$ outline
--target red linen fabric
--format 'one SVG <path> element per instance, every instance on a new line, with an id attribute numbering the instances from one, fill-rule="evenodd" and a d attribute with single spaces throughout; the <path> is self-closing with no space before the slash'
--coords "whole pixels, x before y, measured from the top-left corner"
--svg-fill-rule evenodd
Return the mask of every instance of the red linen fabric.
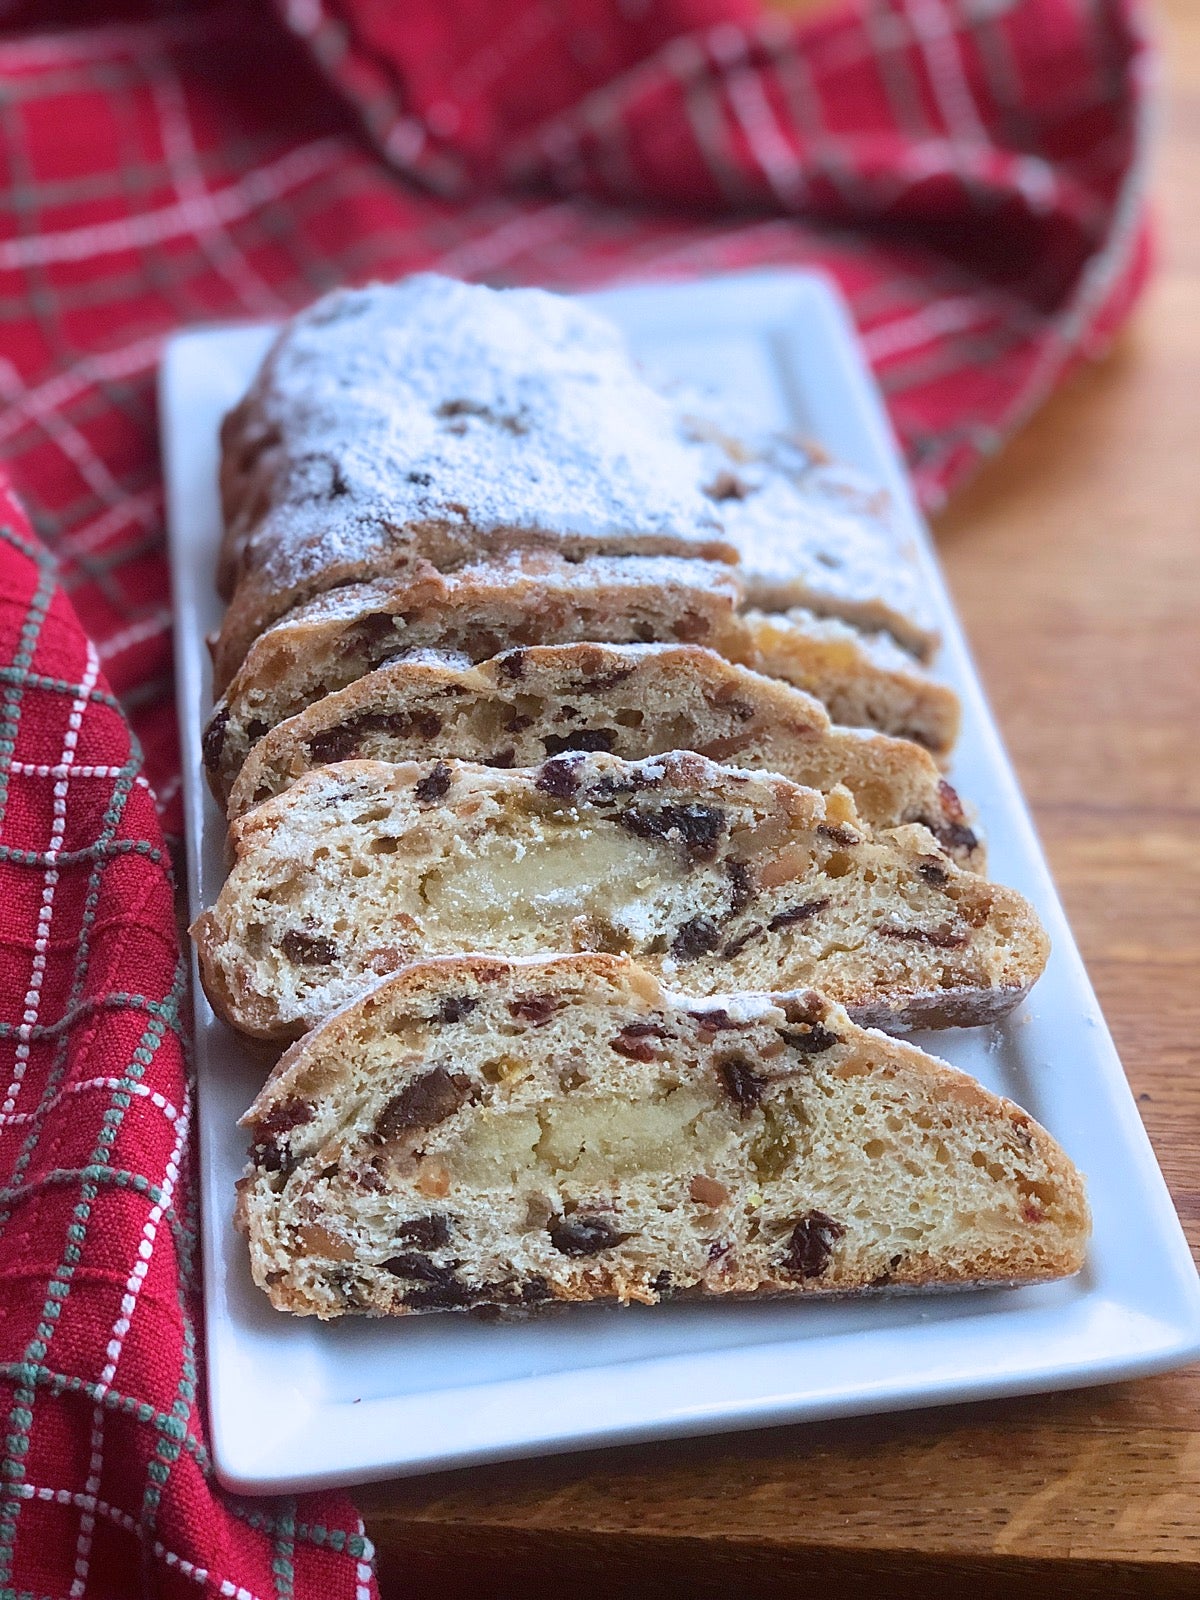
<path id="1" fill-rule="evenodd" d="M 1131 305 L 1146 269 L 1144 186 L 1147 56 L 1134 0 L 875 0 L 798 25 L 747 0 L 295 0 L 218 5 L 9 5 L 0 18 L 0 455 L 40 537 L 6 498 L 0 512 L 0 1197 L 0 1597 L 214 1594 L 323 1600 L 370 1593 L 369 1546 L 341 1496 L 240 1504 L 215 1490 L 206 1454 L 193 1261 L 196 1219 L 187 1158 L 189 1095 L 170 881 L 154 800 L 170 833 L 179 821 L 168 607 L 153 385 L 161 341 L 174 328 L 208 320 L 280 317 L 334 284 L 430 267 L 472 278 L 559 286 L 780 264 L 821 265 L 847 294 L 925 503 L 932 506 L 1018 425 L 1078 360 L 1102 352 Z"/>

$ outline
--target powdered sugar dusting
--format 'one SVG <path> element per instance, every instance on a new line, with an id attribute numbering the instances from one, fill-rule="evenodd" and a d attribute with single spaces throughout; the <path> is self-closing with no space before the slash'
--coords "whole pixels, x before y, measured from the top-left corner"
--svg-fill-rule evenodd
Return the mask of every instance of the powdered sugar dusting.
<path id="1" fill-rule="evenodd" d="M 340 567 L 390 553 L 404 530 L 432 524 L 482 533 L 519 529 L 598 538 L 639 535 L 710 546 L 719 541 L 720 521 L 696 481 L 694 460 L 675 430 L 672 408 L 636 374 L 617 329 L 576 302 L 535 289 L 492 290 L 425 273 L 394 284 L 334 292 L 289 324 L 270 353 L 254 389 L 247 427 L 284 440 L 272 487 L 273 509 L 248 541 L 249 564 L 267 578 L 291 585 L 326 567 Z"/>

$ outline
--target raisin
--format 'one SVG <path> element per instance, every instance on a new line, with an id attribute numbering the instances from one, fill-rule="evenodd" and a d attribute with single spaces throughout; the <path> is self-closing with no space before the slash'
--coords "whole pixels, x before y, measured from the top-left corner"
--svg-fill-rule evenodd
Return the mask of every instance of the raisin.
<path id="1" fill-rule="evenodd" d="M 375 1131 L 378 1139 L 384 1142 L 407 1130 L 433 1127 L 455 1113 L 471 1095 L 471 1082 L 464 1076 L 451 1074 L 441 1067 L 436 1067 L 415 1080 L 385 1104 L 376 1121 Z"/>
<path id="2" fill-rule="evenodd" d="M 315 765 L 323 765 L 344 760 L 354 755 L 358 744 L 358 732 L 353 723 L 328 729 L 313 735 L 308 742 L 309 759 Z"/>
<path id="3" fill-rule="evenodd" d="M 563 757 L 557 757 L 547 761 L 542 765 L 536 783 L 537 789 L 558 799 L 567 800 L 572 798 L 578 791 L 580 779 L 576 771 L 577 760 Z"/>
<path id="4" fill-rule="evenodd" d="M 280 942 L 280 947 L 286 958 L 300 965 L 328 966 L 338 959 L 338 948 L 332 940 L 294 928 L 286 931 Z"/>
<path id="5" fill-rule="evenodd" d="M 785 908 L 770 919 L 767 925 L 770 931 L 777 931 L 782 928 L 805 921 L 823 912 L 831 903 L 829 897 L 822 897 Z"/>
<path id="6" fill-rule="evenodd" d="M 969 827 L 960 823 L 944 823 L 931 830 L 939 840 L 948 850 L 972 851 L 977 848 L 979 842 L 977 834 Z"/>
<path id="7" fill-rule="evenodd" d="M 735 1021 L 725 1008 L 713 1008 L 691 1013 L 702 1030 L 713 1032 L 741 1028 L 747 1025 Z"/>
<path id="8" fill-rule="evenodd" d="M 508 650 L 498 658 L 499 671 L 505 677 L 511 680 L 518 680 L 524 675 L 526 651 L 520 649 Z"/>
<path id="9" fill-rule="evenodd" d="M 444 1023 L 455 1023 L 463 1019 L 479 1007 L 480 1001 L 478 997 L 463 994 L 448 997 L 439 1004 L 435 1019 Z"/>
<path id="10" fill-rule="evenodd" d="M 551 1223 L 548 1229 L 552 1244 L 561 1253 L 574 1256 L 591 1255 L 612 1248 L 630 1236 L 616 1230 L 611 1224 L 601 1217 L 576 1214 Z"/>
<path id="11" fill-rule="evenodd" d="M 837 845 L 844 848 L 856 845 L 861 842 L 859 835 L 847 828 L 838 825 L 818 824 L 815 831 Z"/>
<path id="12" fill-rule="evenodd" d="M 917 869 L 919 876 L 933 886 L 942 886 L 948 882 L 948 872 L 938 863 L 931 859 L 919 863 Z"/>
<path id="13" fill-rule="evenodd" d="M 748 1058 L 741 1055 L 731 1055 L 723 1058 L 716 1064 L 716 1071 L 726 1092 L 744 1113 L 754 1108 L 760 1103 L 766 1082 L 754 1069 Z"/>
<path id="14" fill-rule="evenodd" d="M 807 1279 L 821 1276 L 827 1268 L 837 1241 L 847 1232 L 843 1224 L 822 1212 L 814 1210 L 798 1221 L 793 1228 L 783 1266 L 792 1275 Z"/>
<path id="15" fill-rule="evenodd" d="M 554 1298 L 553 1293 L 545 1277 L 540 1274 L 533 1274 L 521 1283 L 518 1291 L 520 1302 L 524 1304 L 538 1304 Z"/>
<path id="16" fill-rule="evenodd" d="M 514 1018 L 539 1026 L 544 1025 L 561 1007 L 561 1002 L 548 995 L 528 994 L 519 997 L 508 1004 L 508 1010 Z"/>
<path id="17" fill-rule="evenodd" d="M 721 952 L 723 959 L 731 959 L 737 955 L 756 939 L 765 933 L 765 929 L 761 923 L 752 923 L 742 933 L 726 943 Z"/>
<path id="18" fill-rule="evenodd" d="M 665 806 L 655 811 L 627 810 L 620 818 L 621 825 L 638 837 L 650 839 L 665 839 L 677 834 L 690 856 L 700 860 L 711 860 L 715 858 L 719 841 L 727 825 L 725 813 L 719 809 L 695 804 Z"/>
<path id="19" fill-rule="evenodd" d="M 514 746 L 508 745 L 497 751 L 487 758 L 484 764 L 501 769 L 511 769 L 515 764 L 516 754 Z"/>
<path id="20" fill-rule="evenodd" d="M 446 1286 L 459 1283 L 455 1276 L 461 1261 L 439 1266 L 427 1256 L 414 1252 L 407 1252 L 391 1257 L 382 1264 L 384 1269 L 395 1276 L 418 1282 Z"/>
<path id="21" fill-rule="evenodd" d="M 254 743 L 261 739 L 269 730 L 268 724 L 260 719 L 252 719 L 246 726 L 245 732 L 249 742 Z"/>
<path id="22" fill-rule="evenodd" d="M 215 772 L 220 766 L 230 714 L 229 708 L 223 708 L 210 720 L 203 735 L 202 748 L 204 765 L 209 772 Z"/>
<path id="23" fill-rule="evenodd" d="M 881 936 L 901 941 L 926 944 L 939 949 L 960 949 L 968 943 L 968 935 L 963 931 L 954 929 L 944 925 L 940 928 L 930 929 L 882 925 L 876 930 Z"/>
<path id="24" fill-rule="evenodd" d="M 580 729 L 571 734 L 561 735 L 547 734 L 543 740 L 547 756 L 557 756 L 569 751 L 588 752 L 612 752 L 616 743 L 617 735 L 613 729 Z"/>
<path id="25" fill-rule="evenodd" d="M 728 917 L 733 918 L 740 914 L 754 897 L 752 878 L 748 865 L 744 862 L 731 857 L 725 864 L 725 869 L 731 885 L 731 899 Z"/>
<path id="26" fill-rule="evenodd" d="M 730 500 L 744 500 L 753 492 L 751 486 L 730 470 L 721 470 L 711 483 L 702 490 L 711 499 L 718 502 Z"/>
<path id="27" fill-rule="evenodd" d="M 443 798 L 451 787 L 452 775 L 451 770 L 445 762 L 439 761 L 428 774 L 415 785 L 414 792 L 418 801 L 422 803 L 431 803 Z"/>
<path id="28" fill-rule="evenodd" d="M 302 1099 L 292 1097 L 279 1103 L 252 1125 L 253 1141 L 249 1153 L 254 1164 L 267 1172 L 280 1171 L 288 1174 L 294 1168 L 295 1160 L 281 1151 L 279 1141 L 281 1136 L 313 1119 L 314 1107 Z"/>
<path id="29" fill-rule="evenodd" d="M 632 676 L 636 668 L 632 666 L 624 666 L 591 676 L 585 676 L 575 681 L 573 687 L 576 692 L 603 692 L 615 687 Z"/>
<path id="30" fill-rule="evenodd" d="M 423 1250 L 437 1249 L 448 1244 L 451 1236 L 450 1219 L 444 1214 L 435 1213 L 413 1219 L 396 1228 L 393 1235 L 395 1242 L 411 1244 Z"/>
<path id="31" fill-rule="evenodd" d="M 650 1287 L 660 1301 L 670 1298 L 676 1287 L 669 1271 L 663 1268 L 652 1281 Z"/>
<path id="32" fill-rule="evenodd" d="M 819 1023 L 813 1023 L 796 1028 L 780 1030 L 780 1035 L 789 1046 L 801 1053 L 810 1055 L 820 1053 L 841 1042 L 840 1037 Z"/>
<path id="33" fill-rule="evenodd" d="M 707 915 L 699 915 L 680 925 L 671 944 L 671 953 L 678 961 L 689 961 L 694 960 L 717 949 L 721 939 L 720 931 L 716 923 Z"/>

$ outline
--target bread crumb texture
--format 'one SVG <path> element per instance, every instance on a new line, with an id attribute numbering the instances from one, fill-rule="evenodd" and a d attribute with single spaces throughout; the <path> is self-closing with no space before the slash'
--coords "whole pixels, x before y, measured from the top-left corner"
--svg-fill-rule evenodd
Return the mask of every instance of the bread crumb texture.
<path id="1" fill-rule="evenodd" d="M 1038 1281 L 1074 1273 L 1082 1263 L 1090 1223 L 1080 1177 L 1050 1136 L 1025 1113 L 916 1047 L 855 1026 L 842 1008 L 813 992 L 699 1001 L 669 991 L 626 957 L 589 955 L 520 961 L 462 957 L 419 963 L 384 981 L 288 1051 L 246 1117 L 251 1159 L 239 1188 L 237 1222 L 248 1238 L 254 1278 L 279 1308 L 320 1317 L 448 1310 L 519 1316 L 557 1303 L 602 1300 L 653 1304 L 676 1296 L 783 1295 Z"/>

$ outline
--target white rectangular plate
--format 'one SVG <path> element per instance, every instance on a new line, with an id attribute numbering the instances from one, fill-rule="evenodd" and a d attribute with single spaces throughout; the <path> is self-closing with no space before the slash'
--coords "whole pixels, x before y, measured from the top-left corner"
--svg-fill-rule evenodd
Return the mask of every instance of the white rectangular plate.
<path id="1" fill-rule="evenodd" d="M 767 424 L 797 428 L 887 487 L 921 554 L 946 641 L 939 668 L 963 696 L 965 728 L 953 776 L 984 821 L 994 876 L 1021 889 L 1039 909 L 1055 949 L 1030 1002 L 1000 1027 L 927 1036 L 921 1042 L 1026 1107 L 1056 1135 L 1087 1176 L 1096 1227 L 1086 1268 L 1074 1281 L 1043 1287 L 859 1301 L 576 1309 L 542 1321 L 497 1326 L 448 1315 L 324 1325 L 275 1312 L 250 1280 L 244 1245 L 231 1226 L 234 1182 L 243 1168 L 246 1135 L 233 1126 L 262 1082 L 263 1068 L 215 1018 L 196 984 L 196 1037 L 210 1419 L 217 1472 L 228 1486 L 247 1492 L 297 1490 L 520 1455 L 1092 1384 L 1165 1369 L 1200 1354 L 1200 1286 L 1183 1236 L 987 708 L 878 396 L 840 301 L 819 277 L 775 273 L 622 289 L 590 297 L 626 330 L 634 350 L 656 369 L 751 402 Z M 221 617 L 212 579 L 221 526 L 217 489 L 219 418 L 244 392 L 270 333 L 261 327 L 190 332 L 173 339 L 163 361 L 161 396 L 176 613 L 176 648 L 192 914 L 216 899 L 223 877 L 224 825 L 204 783 L 200 731 L 212 699 L 204 638 Z"/>

